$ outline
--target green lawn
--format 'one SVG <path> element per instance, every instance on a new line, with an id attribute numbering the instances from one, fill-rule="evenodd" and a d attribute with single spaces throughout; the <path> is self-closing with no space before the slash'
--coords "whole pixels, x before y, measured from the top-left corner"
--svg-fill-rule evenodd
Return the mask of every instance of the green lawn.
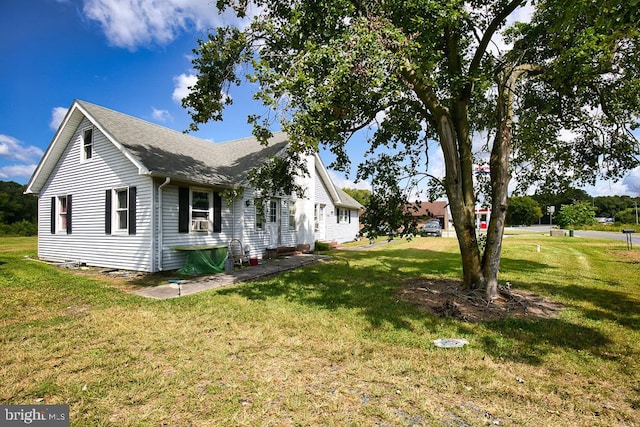
<path id="1" fill-rule="evenodd" d="M 626 251 L 623 242 L 532 236 L 510 236 L 505 241 L 501 280 L 565 304 L 559 319 L 513 320 L 476 324 L 435 317 L 397 299 L 397 288 L 417 277 L 459 277 L 461 272 L 455 239 L 417 238 L 410 242 L 397 241 L 364 251 L 333 251 L 331 263 L 317 264 L 265 280 L 171 300 L 150 300 L 130 294 L 115 281 L 77 274 L 25 258 L 36 254 L 34 238 L 3 238 L 0 244 L 0 404 L 70 404 L 71 425 L 211 426 L 234 425 L 475 426 L 479 425 L 574 426 L 640 425 L 640 251 Z M 461 349 L 439 349 L 432 345 L 433 338 L 465 337 L 471 344 Z"/>

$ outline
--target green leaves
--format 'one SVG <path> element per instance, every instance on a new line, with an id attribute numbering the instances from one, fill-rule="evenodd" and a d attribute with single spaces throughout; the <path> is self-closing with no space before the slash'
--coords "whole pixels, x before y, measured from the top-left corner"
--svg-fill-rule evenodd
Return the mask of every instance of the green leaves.
<path id="1" fill-rule="evenodd" d="M 574 182 L 591 183 L 598 176 L 617 177 L 638 164 L 639 145 L 631 130 L 640 116 L 640 16 L 633 0 L 543 0 L 532 2 L 536 12 L 529 23 L 518 24 L 505 33 L 510 44 L 495 48 L 497 34 L 505 30 L 509 16 L 527 1 L 523 0 L 386 0 L 254 1 L 261 12 L 245 29 L 220 28 L 196 49 L 197 85 L 184 102 L 193 119 L 192 130 L 207 120 L 220 120 L 223 107 L 231 102 L 226 92 L 245 78 L 259 87 L 254 96 L 269 111 L 248 117 L 256 136 L 265 142 L 276 119 L 290 137 L 291 153 L 309 153 L 325 146 L 336 156 L 331 168 L 349 171 L 351 159 L 345 144 L 356 135 L 367 143 L 366 160 L 359 166 L 357 179 L 371 180 L 374 189 L 364 219 L 372 234 L 383 230 L 410 234 L 411 225 L 402 208 L 417 186 L 428 193 L 433 187 L 424 188 L 428 178 L 444 182 L 459 236 L 467 282 L 481 283 L 479 263 L 473 216 L 478 186 L 472 175 L 475 154 L 472 142 L 482 134 L 493 157 L 489 200 L 501 204 L 492 223 L 502 224 L 509 175 L 513 171 L 522 190 L 534 186 L 559 190 Z M 281 164 L 277 162 L 252 175 L 267 180 L 271 192 L 278 186 L 293 192 L 291 181 L 298 160 L 292 157 Z M 437 143 L 441 145 L 447 177 L 429 177 L 429 148 Z M 246 1 L 220 0 L 217 7 L 234 9 L 240 17 L 247 12 Z M 500 245 L 501 230 L 494 226 L 489 244 Z M 496 283 L 498 261 L 490 262 Z M 244 78 L 239 71 L 242 64 L 248 65 Z M 281 175 L 268 182 L 266 173 Z M 500 256 L 499 247 L 488 252 Z"/>
<path id="2" fill-rule="evenodd" d="M 199 40 L 197 49 L 193 51 L 196 55 L 192 62 L 197 74 L 197 82 L 191 89 L 189 95 L 182 100 L 182 106 L 186 108 L 192 119 L 190 130 L 198 130 L 198 126 L 211 120 L 218 121 L 222 120 L 222 112 L 225 106 L 232 103 L 232 99 L 228 94 L 231 85 L 239 85 L 241 81 L 236 72 L 237 67 L 247 61 L 252 56 L 251 42 L 245 33 L 236 28 L 222 27 L 217 29 L 216 34 L 210 34 L 206 41 Z"/>
<path id="3" fill-rule="evenodd" d="M 572 228 L 584 225 L 592 225 L 596 222 L 595 217 L 595 210 L 589 201 L 581 201 L 579 202 L 575 202 L 570 205 L 562 205 L 560 211 L 556 217 L 556 223 L 563 228 Z"/>

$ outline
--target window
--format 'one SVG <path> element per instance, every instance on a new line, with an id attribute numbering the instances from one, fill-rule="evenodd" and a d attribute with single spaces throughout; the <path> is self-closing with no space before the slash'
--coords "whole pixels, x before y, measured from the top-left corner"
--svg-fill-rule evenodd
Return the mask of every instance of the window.
<path id="1" fill-rule="evenodd" d="M 289 215 L 289 228 L 291 229 L 295 229 L 296 227 L 296 210 L 295 201 L 291 200 L 290 200 L 288 205 Z"/>
<path id="2" fill-rule="evenodd" d="M 199 232 L 205 232 L 212 231 L 217 233 L 221 232 L 222 224 L 222 199 L 218 192 L 214 192 L 204 189 L 192 189 L 188 187 L 179 187 L 178 192 L 178 230 L 180 233 Z"/>
<path id="3" fill-rule="evenodd" d="M 55 234 L 57 232 L 71 234 L 72 228 L 72 195 L 63 195 L 65 196 L 51 197 L 51 219 L 50 224 L 51 230 L 51 234 Z"/>
<path id="4" fill-rule="evenodd" d="M 82 160 L 89 160 L 92 158 L 93 150 L 93 129 L 92 128 L 84 130 L 83 135 Z"/>
<path id="5" fill-rule="evenodd" d="M 316 232 L 320 230 L 320 224 L 324 224 L 325 208 L 326 205 L 322 204 L 315 204 L 314 211 L 314 231 L 317 231 Z"/>
<path id="6" fill-rule="evenodd" d="M 265 217 L 265 209 L 259 209 L 259 205 L 255 205 L 256 230 L 264 230 L 264 223 L 266 222 Z"/>
<path id="7" fill-rule="evenodd" d="M 207 231 L 210 229 L 211 205 L 210 200 L 210 191 L 193 190 L 191 194 L 191 230 L 196 232 Z"/>
<path id="8" fill-rule="evenodd" d="M 116 231 L 124 231 L 128 230 L 128 189 L 114 189 L 115 199 L 115 215 Z"/>
<path id="9" fill-rule="evenodd" d="M 62 231 L 66 232 L 67 226 L 67 196 L 59 196 L 58 199 L 58 214 L 59 222 L 58 220 L 59 228 L 58 228 L 62 233 Z"/>
<path id="10" fill-rule="evenodd" d="M 340 223 L 349 223 L 350 221 L 350 211 L 347 209 L 343 209 L 337 208 L 337 222 Z"/>
<path id="11" fill-rule="evenodd" d="M 137 194 L 136 187 L 129 187 L 127 188 L 122 188 L 106 190 L 105 197 L 105 234 L 109 235 L 112 234 L 112 228 L 114 225 L 116 234 L 123 234 L 136 235 L 136 212 Z"/>
<path id="12" fill-rule="evenodd" d="M 268 218 L 270 223 L 276 223 L 278 215 L 277 216 L 278 202 L 277 200 L 270 200 L 269 205 L 269 213 Z"/>

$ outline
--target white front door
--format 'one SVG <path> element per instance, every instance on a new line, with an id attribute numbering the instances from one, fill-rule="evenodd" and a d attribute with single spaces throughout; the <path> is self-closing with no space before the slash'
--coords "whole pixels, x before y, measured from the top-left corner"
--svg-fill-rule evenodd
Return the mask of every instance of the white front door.
<path id="1" fill-rule="evenodd" d="M 269 247 L 276 247 L 281 245 L 281 203 L 280 199 L 272 198 L 269 201 L 265 214 L 266 226 L 266 230 L 269 236 Z"/>

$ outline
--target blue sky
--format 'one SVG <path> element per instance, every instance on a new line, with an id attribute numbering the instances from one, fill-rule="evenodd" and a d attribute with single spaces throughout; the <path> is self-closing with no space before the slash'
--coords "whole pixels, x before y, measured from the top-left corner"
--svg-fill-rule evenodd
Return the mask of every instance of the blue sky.
<path id="1" fill-rule="evenodd" d="M 207 30 L 221 24 L 234 23 L 234 17 L 217 15 L 214 1 L 208 0 L 0 0 L 0 55 L 3 65 L 0 70 L 0 180 L 26 183 L 52 138 L 66 110 L 75 99 L 80 99 L 181 131 L 188 127 L 190 118 L 178 102 L 186 93 L 186 87 L 194 81 L 191 56 L 198 39 L 206 37 Z M 251 100 L 251 87 L 241 87 L 230 92 L 235 103 L 225 111 L 224 121 L 205 125 L 194 135 L 217 142 L 249 136 L 252 130 L 245 120 L 248 112 L 262 112 L 261 107 Z M 594 195 L 615 194 L 633 194 L 640 189 L 640 170 L 625 181 L 613 183 L 600 182 L 597 187 L 586 189 Z M 356 186 L 343 176 L 332 174 L 339 186 Z M 362 155 L 363 146 L 350 146 L 351 154 Z M 328 153 L 321 153 L 326 165 L 332 160 Z"/>

